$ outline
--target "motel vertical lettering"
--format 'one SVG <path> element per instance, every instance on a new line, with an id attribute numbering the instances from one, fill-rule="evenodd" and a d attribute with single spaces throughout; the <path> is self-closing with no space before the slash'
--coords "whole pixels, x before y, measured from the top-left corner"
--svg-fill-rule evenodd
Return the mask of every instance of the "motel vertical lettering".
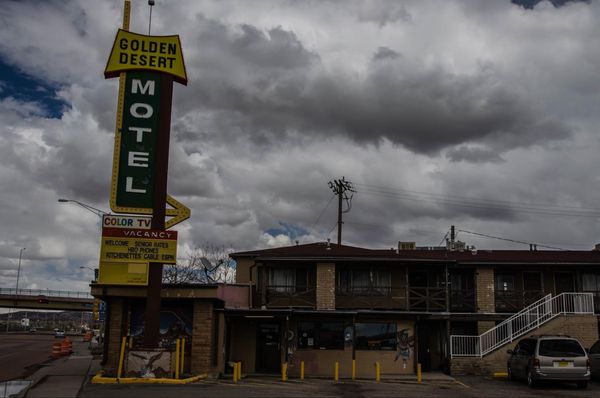
<path id="1" fill-rule="evenodd" d="M 123 112 L 123 123 L 121 133 L 121 143 L 119 165 L 119 188 L 117 192 L 117 204 L 124 207 L 153 207 L 153 195 L 156 172 L 155 162 L 159 120 L 161 116 L 159 110 L 160 99 L 161 75 L 156 73 L 140 72 L 131 72 L 127 74 Z"/>

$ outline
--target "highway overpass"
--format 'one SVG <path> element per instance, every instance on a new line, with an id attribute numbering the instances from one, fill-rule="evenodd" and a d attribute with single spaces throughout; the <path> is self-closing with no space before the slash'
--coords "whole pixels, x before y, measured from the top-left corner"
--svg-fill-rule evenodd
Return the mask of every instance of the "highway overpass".
<path id="1" fill-rule="evenodd" d="M 7 308 L 39 309 L 54 310 L 81 311 L 92 311 L 94 299 L 89 292 L 68 291 L 35 289 L 20 289 L 0 288 L 0 307 Z"/>

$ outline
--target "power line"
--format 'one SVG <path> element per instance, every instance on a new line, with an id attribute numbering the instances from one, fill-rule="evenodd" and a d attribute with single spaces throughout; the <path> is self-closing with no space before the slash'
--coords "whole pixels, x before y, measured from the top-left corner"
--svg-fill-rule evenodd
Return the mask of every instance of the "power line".
<path id="1" fill-rule="evenodd" d="M 412 201 L 425 202 L 430 202 L 457 207 L 468 208 L 473 208 L 485 210 L 496 210 L 511 211 L 536 214 L 586 217 L 600 217 L 600 209 L 569 206 L 546 205 L 529 203 L 494 200 L 481 200 L 449 195 L 445 195 L 391 188 L 375 187 L 365 184 L 355 184 L 366 188 L 360 188 L 359 192 L 380 196 Z"/>
<path id="2" fill-rule="evenodd" d="M 501 240 L 510 242 L 515 243 L 525 244 L 530 246 L 535 245 L 535 247 L 540 247 L 557 250 L 566 251 L 567 251 L 567 249 L 551 246 L 529 242 L 494 236 L 475 232 L 464 230 L 458 230 L 458 232 L 463 232 L 465 233 L 483 237 Z"/>
<path id="3" fill-rule="evenodd" d="M 327 208 L 328 208 L 332 201 L 335 196 L 335 194 L 332 194 L 327 203 L 318 216 L 314 223 L 312 224 L 311 229 L 315 229 L 314 228 L 320 220 L 322 216 L 325 212 Z"/>

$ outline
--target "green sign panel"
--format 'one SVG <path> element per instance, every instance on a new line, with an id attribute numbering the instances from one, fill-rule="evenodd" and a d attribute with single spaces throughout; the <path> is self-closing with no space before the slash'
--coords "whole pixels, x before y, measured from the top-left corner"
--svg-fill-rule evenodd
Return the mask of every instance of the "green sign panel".
<path id="1" fill-rule="evenodd" d="M 128 72 L 126 76 L 123 100 L 121 137 L 118 160 L 118 174 L 116 190 L 116 206 L 122 208 L 153 208 L 153 193 L 155 174 L 155 157 L 159 120 L 160 83 L 161 75 L 156 73 L 140 72 Z"/>

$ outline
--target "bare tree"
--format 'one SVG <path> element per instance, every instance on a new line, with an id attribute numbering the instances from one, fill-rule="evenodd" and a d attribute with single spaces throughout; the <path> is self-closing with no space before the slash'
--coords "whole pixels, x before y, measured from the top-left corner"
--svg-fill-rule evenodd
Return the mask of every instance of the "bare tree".
<path id="1" fill-rule="evenodd" d="M 190 252 L 185 260 L 179 261 L 175 264 L 166 265 L 163 271 L 163 281 L 166 283 L 230 283 L 234 281 L 235 275 L 235 262 L 228 256 L 233 250 L 224 246 L 220 246 L 207 242 Z"/>

